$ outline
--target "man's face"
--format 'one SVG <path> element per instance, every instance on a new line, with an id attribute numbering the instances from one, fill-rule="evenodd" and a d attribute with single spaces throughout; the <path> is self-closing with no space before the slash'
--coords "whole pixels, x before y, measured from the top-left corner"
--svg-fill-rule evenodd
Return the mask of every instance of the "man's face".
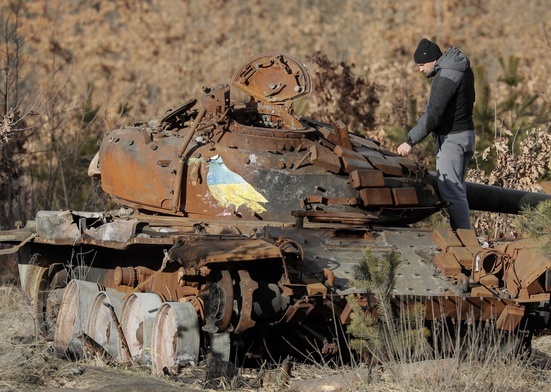
<path id="1" fill-rule="evenodd" d="M 428 75 L 433 69 L 437 60 L 434 60 L 434 61 L 426 63 L 418 64 L 420 72 L 425 73 L 423 74 Z"/>

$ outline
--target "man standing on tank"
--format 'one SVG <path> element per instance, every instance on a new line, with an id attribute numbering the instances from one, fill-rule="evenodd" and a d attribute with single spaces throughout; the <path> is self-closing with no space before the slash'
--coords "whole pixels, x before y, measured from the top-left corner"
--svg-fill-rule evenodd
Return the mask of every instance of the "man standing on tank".
<path id="1" fill-rule="evenodd" d="M 408 139 L 398 147 L 397 152 L 403 156 L 410 154 L 413 146 L 420 142 L 430 133 L 436 138 L 436 166 L 440 196 L 449 203 L 448 209 L 451 227 L 454 231 L 459 228 L 470 229 L 470 215 L 466 192 L 465 176 L 468 161 L 474 154 L 475 133 L 472 114 L 475 98 L 474 75 L 467 57 L 455 47 L 450 48 L 443 55 L 438 45 L 424 38 L 419 43 L 412 58 L 427 78 L 433 78 L 425 111 L 416 124 L 408 133 Z"/>

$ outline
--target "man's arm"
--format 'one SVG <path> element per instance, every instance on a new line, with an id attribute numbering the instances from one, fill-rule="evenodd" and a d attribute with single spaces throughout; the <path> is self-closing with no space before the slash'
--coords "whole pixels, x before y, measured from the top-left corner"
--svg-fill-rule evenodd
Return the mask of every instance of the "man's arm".
<path id="1" fill-rule="evenodd" d="M 425 111 L 416 124 L 408 133 L 408 140 L 400 145 L 397 150 L 400 155 L 404 156 L 410 154 L 413 146 L 417 144 L 421 141 L 429 134 L 439 128 L 446 108 L 455 93 L 456 87 L 454 83 L 449 79 L 444 77 L 440 77 L 435 79 L 431 85 L 431 89 L 428 102 L 426 106 Z"/>

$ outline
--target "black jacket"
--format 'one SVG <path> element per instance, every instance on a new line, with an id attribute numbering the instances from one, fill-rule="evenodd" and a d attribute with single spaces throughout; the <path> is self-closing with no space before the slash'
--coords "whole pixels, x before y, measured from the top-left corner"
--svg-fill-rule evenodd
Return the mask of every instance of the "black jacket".
<path id="1" fill-rule="evenodd" d="M 434 77 L 431 85 L 431 89 L 425 112 L 418 121 L 417 125 L 410 130 L 407 143 L 413 146 L 418 143 L 429 134 L 441 135 L 474 129 L 472 114 L 475 99 L 474 76 L 468 58 L 455 47 L 451 47 L 437 61 L 434 68 L 427 77 Z"/>

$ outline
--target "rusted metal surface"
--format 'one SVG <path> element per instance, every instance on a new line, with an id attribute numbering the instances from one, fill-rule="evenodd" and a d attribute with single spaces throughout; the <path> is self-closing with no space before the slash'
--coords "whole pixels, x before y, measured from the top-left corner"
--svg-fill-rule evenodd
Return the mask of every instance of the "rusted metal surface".
<path id="1" fill-rule="evenodd" d="M 501 313 L 497 322 L 497 328 L 509 331 L 515 330 L 526 312 L 522 303 L 535 303 L 541 301 L 549 301 L 550 295 L 548 281 L 548 275 L 551 268 L 551 259 L 542 253 L 539 241 L 525 240 L 504 242 L 493 247 L 477 245 L 474 236 L 466 231 L 456 234 L 446 230 L 433 231 L 435 240 L 444 252 L 435 254 L 435 263 L 443 274 L 447 276 L 456 276 L 460 274 L 468 276 L 474 284 L 471 290 L 471 296 L 490 297 L 508 300 L 509 304 Z"/>
<path id="2" fill-rule="evenodd" d="M 235 333 L 241 333 L 248 329 L 253 327 L 256 323 L 252 320 L 253 302 L 253 294 L 256 289 L 258 289 L 258 283 L 251 279 L 249 273 L 245 270 L 239 270 L 238 272 L 240 280 L 241 308 L 239 316 L 239 321 L 235 329 Z"/>
<path id="3" fill-rule="evenodd" d="M 405 188 L 395 188 L 391 189 L 392 194 L 395 206 L 414 205 L 418 205 L 418 197 L 415 188 L 411 187 Z"/>
<path id="4" fill-rule="evenodd" d="M 233 281 L 229 271 L 225 270 L 221 271 L 220 270 L 221 278 L 209 286 L 208 290 L 208 298 L 207 302 L 209 305 L 206 309 L 205 327 L 203 325 L 203 330 L 212 333 L 217 333 L 224 332 L 229 326 L 232 315 L 234 296 Z"/>
<path id="5" fill-rule="evenodd" d="M 289 54 L 274 53 L 270 53 L 251 58 L 238 67 L 232 78 L 232 84 L 248 95 L 260 101 L 270 103 L 283 103 L 290 102 L 310 93 L 312 86 L 309 72 L 299 59 Z"/>
<path id="6" fill-rule="evenodd" d="M 191 266 L 198 268 L 206 264 L 215 263 L 238 262 L 281 258 L 281 252 L 278 248 L 260 239 L 251 239 L 240 236 L 216 236 L 213 238 L 202 236 L 196 236 L 195 238 L 183 237 L 179 237 L 177 244 L 171 251 L 171 258 L 188 267 Z"/>
<path id="7" fill-rule="evenodd" d="M 479 241 L 473 231 L 438 229 L 432 232 L 408 227 L 447 206 L 447 202 L 439 197 L 435 176 L 414 161 L 383 149 L 377 141 L 351 132 L 339 118 L 326 124 L 293 114 L 292 102 L 310 93 L 312 84 L 308 70 L 297 58 L 285 53 L 268 53 L 253 57 L 234 72 L 231 85 L 220 84 L 202 89 L 204 94 L 167 113 L 162 119 L 118 128 L 110 125 L 88 174 L 101 180 L 104 191 L 125 207 L 110 212 L 42 211 L 25 228 L 0 232 L 0 242 L 16 245 L 5 252 L 19 252 L 22 289 L 34 300 L 41 331 L 50 333 L 62 314 L 76 308 L 74 300 L 86 290 L 62 300 L 67 281 L 92 283 L 106 292 L 114 290 L 128 310 L 118 319 L 121 332 L 118 342 L 127 341 L 127 349 L 118 352 L 119 361 L 152 362 L 156 373 L 177 371 L 178 364 L 196 360 L 200 352 L 225 361 L 235 357 L 235 347 L 247 347 L 249 358 L 265 355 L 266 336 L 303 334 L 318 341 L 323 354 L 338 354 L 335 332 L 327 326 L 350 323 L 352 311 L 346 296 L 355 296 L 366 310 L 379 317 L 370 295 L 352 286 L 355 269 L 368 247 L 377 256 L 396 251 L 401 261 L 391 293 L 393 307 L 406 308 L 413 303 L 424 304 L 427 321 L 494 322 L 499 329 L 512 332 L 526 327 L 543 331 L 550 327 L 551 260 L 540 253 L 534 241 Z M 533 206 L 551 196 L 468 184 L 471 208 L 516 214 L 525 203 Z M 113 321 L 99 304 L 94 313 L 102 314 L 92 328 L 103 348 L 113 339 Z M 232 88 L 238 88 L 249 98 L 242 102 L 235 102 Z M 152 315 L 161 308 L 163 313 L 155 320 Z"/>
<path id="8" fill-rule="evenodd" d="M 101 291 L 97 293 L 90 305 L 89 314 L 86 330 L 87 336 L 102 347 L 112 358 L 118 358 L 118 346 L 121 345 L 127 349 L 127 345 L 121 330 L 119 319 L 121 314 L 123 293 L 109 288 L 107 291 Z"/>
<path id="9" fill-rule="evenodd" d="M 518 326 L 521 320 L 524 315 L 525 310 L 525 306 L 509 305 L 508 304 L 500 315 L 497 321 L 497 328 L 501 330 L 514 331 Z"/>
<path id="10" fill-rule="evenodd" d="M 381 187 L 385 186 L 384 177 L 383 173 L 378 170 L 355 170 L 350 173 L 351 184 L 355 189 L 359 189 L 371 187 Z"/>

